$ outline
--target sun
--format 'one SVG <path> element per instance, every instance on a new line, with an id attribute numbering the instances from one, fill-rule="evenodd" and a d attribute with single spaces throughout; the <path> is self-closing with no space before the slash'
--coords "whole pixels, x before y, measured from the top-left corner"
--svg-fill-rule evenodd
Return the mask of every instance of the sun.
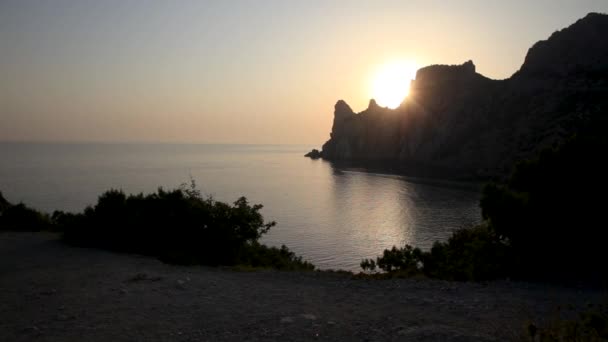
<path id="1" fill-rule="evenodd" d="M 379 105 L 393 109 L 398 107 L 409 93 L 410 83 L 415 77 L 417 69 L 416 64 L 411 61 L 394 61 L 396 62 L 387 63 L 381 66 L 375 74 L 372 84 L 372 96 Z"/>

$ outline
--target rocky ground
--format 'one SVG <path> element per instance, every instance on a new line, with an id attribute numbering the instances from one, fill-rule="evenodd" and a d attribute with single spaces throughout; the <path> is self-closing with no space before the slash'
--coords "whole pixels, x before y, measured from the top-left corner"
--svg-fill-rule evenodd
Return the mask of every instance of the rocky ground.
<path id="1" fill-rule="evenodd" d="M 509 282 L 482 284 L 458 283 L 420 279 L 372 280 L 353 279 L 350 275 L 317 272 L 237 271 L 204 267 L 185 267 L 168 265 L 151 258 L 70 247 L 62 244 L 53 234 L 0 233 L 0 341 L 275 341 L 343 340 L 364 341 L 429 341 L 516 340 L 529 320 L 550 316 L 557 307 L 580 306 L 604 299 L 604 292 Z"/>

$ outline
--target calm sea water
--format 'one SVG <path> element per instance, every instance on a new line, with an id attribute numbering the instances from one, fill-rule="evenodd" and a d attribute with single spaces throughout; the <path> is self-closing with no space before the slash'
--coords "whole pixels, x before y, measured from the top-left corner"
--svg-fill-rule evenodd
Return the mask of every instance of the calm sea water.
<path id="1" fill-rule="evenodd" d="M 243 194 L 253 203 L 262 203 L 264 217 L 278 223 L 262 241 L 275 246 L 284 244 L 321 268 L 359 270 L 360 259 L 377 256 L 383 249 L 406 244 L 428 248 L 437 240 L 445 240 L 453 230 L 480 220 L 479 186 L 470 184 L 426 180 L 337 168 L 324 161 L 314 161 L 302 156 L 312 147 L 288 145 L 194 145 L 172 144 L 62 144 L 0 143 L 0 189 L 9 201 L 24 203 L 45 211 L 60 210 L 79 211 L 89 204 L 94 204 L 99 193 L 111 188 L 122 189 L 126 192 L 153 192 L 157 187 L 174 188 L 193 177 L 203 192 L 223 201 L 233 201 Z"/>

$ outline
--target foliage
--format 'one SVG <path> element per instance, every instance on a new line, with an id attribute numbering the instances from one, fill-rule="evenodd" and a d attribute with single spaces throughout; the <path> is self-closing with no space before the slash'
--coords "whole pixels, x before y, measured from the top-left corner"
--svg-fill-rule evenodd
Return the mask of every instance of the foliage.
<path id="1" fill-rule="evenodd" d="M 361 266 L 364 270 L 373 271 L 377 267 L 386 272 L 420 273 L 432 277 L 457 280 L 481 280 L 501 278 L 571 282 L 583 281 L 604 282 L 608 281 L 608 269 L 602 266 L 608 255 L 604 246 L 607 234 L 606 218 L 603 210 L 606 205 L 605 197 L 608 192 L 608 164 L 603 160 L 608 153 L 607 137 L 599 134 L 591 134 L 583 138 L 575 136 L 559 146 L 544 150 L 537 158 L 519 163 L 511 177 L 504 184 L 492 183 L 485 186 L 480 204 L 484 221 L 480 226 L 457 231 L 444 243 L 436 242 L 430 251 L 424 252 L 409 246 L 399 249 L 385 250 L 383 255 L 375 260 L 363 260 Z"/>
<path id="2" fill-rule="evenodd" d="M 1 191 L 0 194 L 0 213 L 2 212 L 11 205 L 4 197 Z"/>
<path id="3" fill-rule="evenodd" d="M 604 305 L 593 306 L 589 304 L 589 308 L 578 315 L 578 318 L 570 319 L 563 318 L 563 313 L 558 310 L 557 316 L 546 323 L 541 325 L 530 323 L 527 327 L 527 332 L 525 340 L 530 341 L 550 342 L 569 341 L 578 341 L 591 342 L 608 341 L 608 306 Z"/>
<path id="4" fill-rule="evenodd" d="M 6 200 L 0 191 L 0 231 L 4 230 L 9 231 L 40 231 L 52 229 L 51 221 L 48 215 L 28 207 L 22 203 L 12 204 Z"/>
<path id="5" fill-rule="evenodd" d="M 265 222 L 260 212 L 262 205 L 250 205 L 245 197 L 238 198 L 232 205 L 217 201 L 210 197 L 203 198 L 193 182 L 191 186 L 169 191 L 159 188 L 156 193 L 149 194 L 125 195 L 122 191 L 112 190 L 103 193 L 95 206 L 86 208 L 82 214 L 73 214 L 58 212 L 53 213 L 53 220 L 64 232 L 64 239 L 74 245 L 104 248 L 124 252 L 131 252 L 156 256 L 167 262 L 185 264 L 227 265 L 246 265 L 256 267 L 271 267 L 279 269 L 314 269 L 312 265 L 303 261 L 284 246 L 280 248 L 267 247 L 257 242 L 276 222 Z"/>
<path id="6" fill-rule="evenodd" d="M 406 275 L 413 275 L 421 272 L 420 264 L 422 260 L 423 253 L 420 249 L 407 245 L 404 247 L 399 249 L 395 247 L 391 249 L 384 250 L 383 255 L 379 257 L 377 257 L 375 261 L 371 259 L 365 259 L 361 262 L 361 266 L 364 270 L 373 271 L 378 267 L 380 269 L 386 272 L 397 272 Z"/>
<path id="7" fill-rule="evenodd" d="M 259 204 L 250 204 L 245 197 L 239 198 L 232 204 L 217 201 L 210 197 L 204 198 L 192 180 L 190 186 L 184 185 L 177 189 L 168 191 L 159 188 L 156 193 L 128 195 L 119 190 L 110 190 L 100 195 L 96 205 L 87 207 L 82 213 L 68 213 L 56 210 L 51 216 L 31 209 L 22 204 L 12 205 L 0 194 L 0 230 L 30 231 L 51 230 L 63 232 L 63 239 L 73 245 L 155 256 L 166 262 L 182 264 L 235 265 L 259 268 L 272 268 L 286 270 L 313 270 L 314 266 L 298 257 L 285 246 L 280 248 L 263 246 L 258 240 L 277 223 L 265 221 L 260 211 L 263 206 Z"/>
<path id="8" fill-rule="evenodd" d="M 605 197 L 608 192 L 608 166 L 603 159 L 608 150 L 605 137 L 591 138 L 574 137 L 561 146 L 543 151 L 538 158 L 520 163 L 507 183 L 501 185 L 491 184 L 485 187 L 481 200 L 482 214 L 494 232 L 508 240 L 517 258 L 512 276 L 527 279 L 553 279 L 562 281 L 571 279 L 588 280 L 608 280 L 608 272 L 595 264 L 607 259 L 604 244 L 607 234 L 606 219 L 603 212 L 606 202 Z"/>
<path id="9" fill-rule="evenodd" d="M 425 274 L 430 277 L 454 280 L 487 280 L 504 277 L 508 274 L 510 255 L 510 249 L 488 226 L 483 224 L 475 227 L 457 230 L 445 243 L 436 242 L 423 260 Z"/>
<path id="10" fill-rule="evenodd" d="M 508 257 L 508 247 L 484 225 L 458 230 L 445 242 L 436 242 L 430 251 L 424 251 L 407 245 L 399 250 L 395 247 L 384 251 L 382 256 L 376 258 L 376 260 L 366 259 L 361 262 L 361 267 L 367 271 L 374 271 L 377 267 L 385 272 L 394 273 L 401 275 L 424 275 L 429 277 L 453 280 L 482 280 L 493 279 L 505 273 Z"/>
<path id="11" fill-rule="evenodd" d="M 270 268 L 282 270 L 314 270 L 315 268 L 313 264 L 303 260 L 301 256 L 298 256 L 284 245 L 279 248 L 275 247 L 270 247 L 254 242 L 256 243 L 248 244 L 240 254 L 238 264 L 241 265 L 248 265 L 257 268 Z"/>

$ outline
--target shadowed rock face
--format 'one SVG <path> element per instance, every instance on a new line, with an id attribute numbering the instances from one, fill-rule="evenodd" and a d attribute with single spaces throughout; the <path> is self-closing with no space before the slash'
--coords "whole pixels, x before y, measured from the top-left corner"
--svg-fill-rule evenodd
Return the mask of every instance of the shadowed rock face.
<path id="1" fill-rule="evenodd" d="M 519 73 L 530 76 L 547 77 L 558 77 L 571 76 L 580 72 L 599 71 L 606 72 L 606 60 L 608 56 L 608 39 L 606 35 L 608 31 L 608 20 L 606 15 L 591 13 L 565 29 L 553 33 L 548 40 L 538 42 L 529 50 L 524 63 Z"/>
<path id="2" fill-rule="evenodd" d="M 331 138 L 323 145 L 321 157 L 327 160 L 356 162 L 362 164 L 381 162 L 402 168 L 406 172 L 417 167 L 434 167 L 450 171 L 451 176 L 482 178 L 506 175 L 517 160 L 531 157 L 541 149 L 564 139 L 607 112 L 608 94 L 608 15 L 590 14 L 571 26 L 552 35 L 548 40 L 537 43 L 530 49 L 520 70 L 507 80 L 491 80 L 477 73 L 472 60 L 460 65 L 434 65 L 420 69 L 412 83 L 410 94 L 401 106 L 393 110 L 379 106 L 372 99 L 368 108 L 356 115 L 342 99 L 336 103 Z"/>

